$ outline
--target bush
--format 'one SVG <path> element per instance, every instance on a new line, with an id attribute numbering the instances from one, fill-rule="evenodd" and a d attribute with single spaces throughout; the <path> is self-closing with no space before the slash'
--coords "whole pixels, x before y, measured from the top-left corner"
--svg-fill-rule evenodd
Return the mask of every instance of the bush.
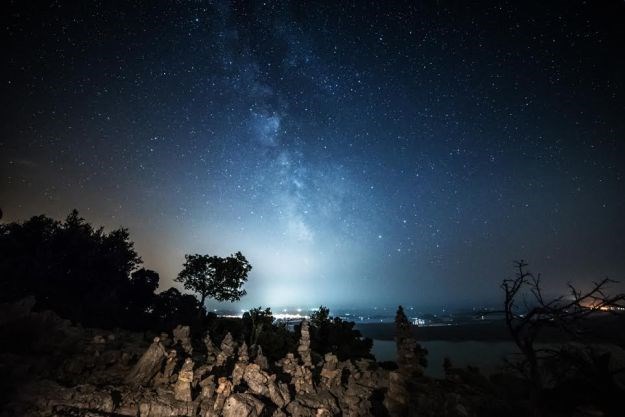
<path id="1" fill-rule="evenodd" d="M 322 355 L 330 352 L 336 355 L 341 360 L 364 358 L 374 358 L 371 354 L 371 350 L 373 343 L 370 338 L 363 338 L 359 330 L 354 329 L 355 323 L 343 320 L 338 317 L 330 317 L 328 307 L 320 306 L 318 310 L 311 315 L 311 344 L 312 350 Z"/>
<path id="2" fill-rule="evenodd" d="M 63 223 L 42 215 L 33 217 L 22 223 L 0 224 L 0 302 L 14 302 L 28 295 L 34 295 L 37 301 L 36 308 L 53 310 L 62 317 L 85 325 L 108 328 L 119 327 L 136 330 L 169 330 L 179 324 L 201 324 L 204 317 L 200 312 L 198 301 L 192 295 L 182 294 L 175 287 L 156 295 L 160 276 L 156 272 L 139 267 L 142 261 L 137 253 L 126 229 L 120 228 L 107 233 L 101 228 L 95 229 L 73 210 Z"/>

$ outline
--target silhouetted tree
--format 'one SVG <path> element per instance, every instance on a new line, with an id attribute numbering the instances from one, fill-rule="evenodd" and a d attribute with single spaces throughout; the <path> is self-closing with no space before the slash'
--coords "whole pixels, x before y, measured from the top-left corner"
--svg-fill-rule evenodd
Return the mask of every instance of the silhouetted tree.
<path id="1" fill-rule="evenodd" d="M 277 322 L 279 323 L 274 323 L 270 326 L 264 326 L 262 332 L 258 335 L 257 344 L 261 346 L 264 354 L 269 360 L 272 363 L 286 356 L 287 352 L 293 352 L 296 350 L 298 342 L 298 334 L 288 330 L 285 322 Z"/>
<path id="2" fill-rule="evenodd" d="M 262 309 L 262 306 L 257 308 L 254 308 L 243 314 L 242 319 L 245 329 L 246 329 L 247 341 L 250 346 L 257 344 L 259 337 L 263 331 L 270 329 L 273 323 L 273 316 L 270 308 Z"/>
<path id="3" fill-rule="evenodd" d="M 318 310 L 311 315 L 311 346 L 313 351 L 322 355 L 331 352 L 337 355 L 340 360 L 363 358 L 372 358 L 371 351 L 373 341 L 369 338 L 363 337 L 359 330 L 354 329 L 355 323 L 343 320 L 339 317 L 329 317 L 330 310 L 326 307 L 320 306 Z"/>
<path id="4" fill-rule="evenodd" d="M 193 325 L 197 323 L 200 307 L 196 298 L 189 294 L 183 294 L 177 289 L 172 287 L 167 290 L 155 295 L 152 312 L 158 322 L 161 329 L 170 329 L 180 324 L 187 325 Z"/>
<path id="5" fill-rule="evenodd" d="M 1 298 L 8 302 L 29 295 L 35 295 L 38 308 L 48 308 L 54 310 L 62 316 L 86 324 L 105 326 L 119 325 L 124 322 L 130 272 L 140 264 L 141 260 L 135 251 L 127 230 L 122 228 L 105 233 L 102 228 L 94 229 L 74 209 L 62 223 L 44 216 L 36 216 L 22 223 L 0 224 L 0 274 Z"/>
<path id="6" fill-rule="evenodd" d="M 148 269 L 142 268 L 131 273 L 131 278 L 127 290 L 125 300 L 127 309 L 132 315 L 136 315 L 135 321 L 143 320 L 153 307 L 155 296 L 155 292 L 158 287 L 159 281 L 159 273 Z"/>
<path id="7" fill-rule="evenodd" d="M 550 300 L 544 299 L 541 287 L 541 277 L 526 270 L 527 264 L 522 260 L 515 263 L 517 270 L 514 278 L 504 280 L 501 286 L 505 293 L 504 310 L 506 325 L 513 339 L 525 359 L 516 364 L 516 368 L 529 380 L 531 389 L 531 401 L 534 414 L 540 416 L 540 398 L 544 384 L 541 368 L 542 362 L 561 353 L 552 349 L 538 349 L 535 344 L 539 336 L 545 328 L 558 328 L 575 338 L 579 338 L 583 333 L 582 320 L 600 310 L 624 306 L 625 295 L 608 296 L 605 292 L 606 286 L 613 281 L 606 279 L 596 283 L 587 291 L 583 292 L 569 284 L 569 297 L 561 296 Z"/>
<path id="8" fill-rule="evenodd" d="M 185 289 L 195 292 L 200 295 L 200 304 L 203 309 L 206 298 L 212 298 L 218 301 L 237 301 L 247 293 L 240 288 L 247 280 L 247 276 L 252 267 L 241 252 L 237 253 L 225 258 L 198 254 L 192 255 L 185 255 L 185 262 L 182 269 L 175 281 L 183 283 Z"/>
<path id="9" fill-rule="evenodd" d="M 329 315 L 330 309 L 322 305 L 318 309 L 311 314 L 310 319 L 310 323 L 317 328 L 320 328 L 326 325 L 330 322 L 330 317 Z"/>

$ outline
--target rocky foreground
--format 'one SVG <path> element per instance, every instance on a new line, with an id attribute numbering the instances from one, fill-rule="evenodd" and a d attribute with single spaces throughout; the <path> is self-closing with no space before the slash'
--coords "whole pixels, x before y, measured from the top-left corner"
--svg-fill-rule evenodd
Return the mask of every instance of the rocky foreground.
<path id="1" fill-rule="evenodd" d="M 462 380 L 461 374 L 447 380 L 433 380 L 422 376 L 422 371 L 413 353 L 414 340 L 404 340 L 399 347 L 398 369 L 388 371 L 372 360 L 340 361 L 332 354 L 327 354 L 317 363 L 313 363 L 308 322 L 302 322 L 298 349 L 275 363 L 269 363 L 259 346 L 250 346 L 234 340 L 229 333 L 218 343 L 205 333 L 201 349 L 193 346 L 189 326 L 180 326 L 147 342 L 144 335 L 122 331 L 110 332 L 74 326 L 50 312 L 32 312 L 33 300 L 25 300 L 18 304 L 0 307 L 0 331 L 11 338 L 3 340 L 0 361 L 2 377 L 1 416 L 139 416 L 143 417 L 186 416 L 226 417 L 287 416 L 299 417 L 388 415 L 453 416 L 485 415 L 486 411 L 505 408 L 497 399 L 489 394 L 488 380 L 473 375 L 473 383 Z"/>

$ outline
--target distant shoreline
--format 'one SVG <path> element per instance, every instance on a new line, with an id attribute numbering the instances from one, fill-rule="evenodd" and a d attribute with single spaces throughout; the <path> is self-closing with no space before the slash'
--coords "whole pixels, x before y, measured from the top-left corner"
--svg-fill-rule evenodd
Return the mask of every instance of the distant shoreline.
<path id="1" fill-rule="evenodd" d="M 417 340 L 428 341 L 436 340 L 457 341 L 466 341 L 470 340 L 479 341 L 509 341 L 510 337 L 503 323 L 491 323 L 485 324 L 469 324 L 455 325 L 412 327 L 412 332 Z M 395 327 L 394 323 L 363 323 L 356 324 L 355 328 L 361 332 L 363 336 L 378 340 L 394 340 Z"/>
<path id="2" fill-rule="evenodd" d="M 491 321 L 482 323 L 470 323 L 435 326 L 412 327 L 412 331 L 417 341 L 494 341 L 512 341 L 511 337 L 503 321 Z M 584 331 L 589 340 L 600 342 L 604 341 L 609 342 L 617 340 L 625 341 L 625 317 L 610 316 L 604 317 L 588 318 Z M 394 340 L 395 327 L 394 323 L 357 323 L 354 327 L 361 332 L 363 336 L 378 340 Z M 540 342 L 556 342 L 570 340 L 569 336 L 557 328 L 544 328 L 540 338 Z"/>

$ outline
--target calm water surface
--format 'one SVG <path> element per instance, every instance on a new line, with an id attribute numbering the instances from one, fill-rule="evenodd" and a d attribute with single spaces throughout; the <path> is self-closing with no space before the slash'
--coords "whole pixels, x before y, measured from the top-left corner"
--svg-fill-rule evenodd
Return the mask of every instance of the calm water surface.
<path id="1" fill-rule="evenodd" d="M 501 367 L 503 358 L 518 352 L 515 343 L 506 341 L 498 342 L 466 341 L 427 341 L 419 343 L 428 351 L 428 366 L 425 371 L 428 376 L 440 378 L 444 376 L 442 364 L 445 357 L 449 357 L 454 367 L 465 367 L 470 365 L 479 367 L 482 373 L 489 374 L 497 371 Z M 396 346 L 394 341 L 374 340 L 372 351 L 378 361 L 394 361 L 396 357 Z"/>

